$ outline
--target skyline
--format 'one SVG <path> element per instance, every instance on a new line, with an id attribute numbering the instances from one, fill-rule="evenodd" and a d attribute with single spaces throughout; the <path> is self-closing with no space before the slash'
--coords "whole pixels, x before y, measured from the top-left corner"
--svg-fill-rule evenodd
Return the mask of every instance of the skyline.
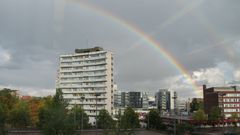
<path id="1" fill-rule="evenodd" d="M 152 1 L 147 3 L 134 1 L 120 1 L 116 2 L 89 0 L 91 1 L 82 1 L 74 0 L 70 1 L 58 0 L 45 0 L 36 2 L 28 0 L 21 2 L 13 0 L 16 5 L 9 1 L 0 1 L 0 16 L 2 20 L 0 24 L 0 86 L 18 88 L 28 94 L 33 95 L 42 95 L 54 93 L 55 77 L 56 79 L 58 59 L 60 54 L 72 53 L 76 48 L 85 48 L 97 46 L 101 46 L 105 49 L 113 51 L 115 55 L 115 82 L 117 83 L 119 90 L 147 90 L 151 92 L 155 92 L 159 89 L 164 88 L 169 88 L 176 91 L 182 97 L 192 97 L 201 95 L 202 88 L 196 93 L 192 88 L 190 78 L 186 79 L 184 74 L 180 73 L 176 69 L 171 63 L 154 48 L 148 45 L 151 38 L 157 42 L 170 56 L 182 65 L 193 81 L 199 86 L 206 84 L 209 86 L 223 86 L 233 81 L 239 82 L 240 78 L 240 70 L 239 66 L 240 54 L 240 28 L 238 22 L 240 18 L 238 6 L 239 1 L 207 1 L 203 0 L 195 1 L 184 0 L 180 2 L 174 1 L 169 2 L 163 1 Z M 130 28 L 120 24 L 123 22 L 129 23 L 136 28 Z M 134 29 L 142 31 L 142 34 L 134 33 Z M 112 20 L 111 15 L 118 20 Z M 104 16 L 104 12 L 111 14 Z"/>

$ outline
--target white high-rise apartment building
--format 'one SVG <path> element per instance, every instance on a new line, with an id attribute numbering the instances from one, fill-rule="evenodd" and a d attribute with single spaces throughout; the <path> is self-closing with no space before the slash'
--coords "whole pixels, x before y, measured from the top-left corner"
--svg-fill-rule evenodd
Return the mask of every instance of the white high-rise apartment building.
<path id="1" fill-rule="evenodd" d="M 113 79 L 113 56 L 112 52 L 106 51 L 102 48 L 98 47 L 82 49 L 76 49 L 74 54 L 62 55 L 60 57 L 60 62 L 57 80 L 57 88 L 60 88 L 62 90 L 64 99 L 69 103 L 69 107 L 77 106 L 81 106 L 85 111 L 88 115 L 90 119 L 90 123 L 95 124 L 95 118 L 98 114 L 101 109 L 106 109 L 111 115 L 113 112 L 113 88 L 114 84 Z"/>

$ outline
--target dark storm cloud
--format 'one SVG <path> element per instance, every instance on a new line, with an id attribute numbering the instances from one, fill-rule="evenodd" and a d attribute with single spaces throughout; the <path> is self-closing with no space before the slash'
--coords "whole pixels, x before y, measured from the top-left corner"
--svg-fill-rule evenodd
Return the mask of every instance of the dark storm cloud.
<path id="1" fill-rule="evenodd" d="M 179 73 L 171 64 L 154 49 L 145 42 L 140 42 L 142 39 L 132 32 L 108 18 L 100 15 L 94 11 L 91 11 L 83 8 L 75 2 L 60 0 L 43 0 L 39 1 L 25 0 L 1 0 L 0 5 L 0 54 L 0 86 L 13 86 L 25 88 L 34 93 L 34 89 L 43 92 L 39 89 L 54 89 L 59 54 L 71 53 L 77 48 L 83 48 L 97 46 L 101 46 L 114 52 L 115 56 L 115 64 L 116 82 L 119 86 L 119 90 L 127 90 L 144 89 L 152 91 L 162 88 L 169 87 L 175 89 L 178 87 L 182 89 L 190 89 L 187 83 L 177 84 Z M 240 45 L 240 29 L 239 25 L 240 17 L 240 8 L 238 8 L 240 1 L 236 0 L 229 1 L 223 0 L 214 0 L 210 1 L 202 0 L 196 1 L 188 0 L 176 1 L 154 0 L 136 0 L 126 1 L 90 0 L 85 2 L 92 4 L 134 24 L 141 29 L 154 38 L 176 58 L 191 74 L 196 72 L 202 75 L 209 76 L 209 69 L 216 71 L 229 70 L 226 74 L 234 70 L 239 70 L 240 58 L 239 43 Z M 218 64 L 223 62 L 234 68 L 228 69 L 219 68 Z M 198 76 L 199 81 L 205 77 Z M 239 71 L 234 75 L 238 77 Z"/>

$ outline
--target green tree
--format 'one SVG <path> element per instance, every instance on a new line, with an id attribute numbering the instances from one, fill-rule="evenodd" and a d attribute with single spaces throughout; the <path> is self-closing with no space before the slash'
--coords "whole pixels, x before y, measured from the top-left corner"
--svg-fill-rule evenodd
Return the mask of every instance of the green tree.
<path id="1" fill-rule="evenodd" d="M 0 135 L 5 135 L 6 133 L 5 127 L 6 117 L 6 113 L 4 108 L 1 102 L 0 104 Z"/>
<path id="2" fill-rule="evenodd" d="M 122 116 L 121 109 L 120 110 L 119 108 L 118 113 L 115 117 L 116 117 L 117 121 L 114 122 L 116 122 L 115 126 L 113 130 L 113 133 L 116 135 L 121 135 L 125 132 L 122 130 L 121 129 L 121 122 L 122 124 L 121 120 Z"/>
<path id="3" fill-rule="evenodd" d="M 140 126 L 138 115 L 139 114 L 136 114 L 134 110 L 130 107 L 127 107 L 124 112 L 124 113 L 121 118 L 121 128 L 126 129 L 124 130 L 128 129 L 132 130 L 136 128 L 139 128 Z"/>
<path id="4" fill-rule="evenodd" d="M 101 109 L 97 118 L 97 122 L 98 128 L 105 129 L 112 129 L 114 125 L 114 122 L 112 118 L 108 112 L 107 110 L 103 109 L 102 110 Z"/>
<path id="5" fill-rule="evenodd" d="M 43 108 L 41 108 L 39 115 L 39 125 L 42 129 L 44 134 L 47 135 L 72 135 L 74 132 L 75 127 L 74 122 L 74 117 L 72 117 L 72 115 L 68 113 L 68 110 L 66 109 L 67 105 L 67 103 L 63 100 L 62 93 L 60 89 L 57 89 L 56 92 L 55 96 L 50 100 L 47 103 Z"/>
<path id="6" fill-rule="evenodd" d="M 211 107 L 210 115 L 209 113 L 208 119 L 212 121 L 215 121 L 220 119 L 221 117 L 222 119 L 221 113 L 221 109 L 218 107 L 213 107 L 212 109 Z"/>
<path id="7" fill-rule="evenodd" d="M 207 120 L 207 117 L 203 110 L 199 109 L 201 110 L 196 111 L 193 115 L 193 119 L 195 120 L 199 120 L 199 121 L 203 120 Z"/>
<path id="8" fill-rule="evenodd" d="M 190 104 L 190 112 L 193 112 L 201 109 L 202 111 L 203 107 L 203 102 L 202 101 L 198 101 L 195 97 Z"/>
<path id="9" fill-rule="evenodd" d="M 239 119 L 238 114 L 234 113 L 231 115 L 231 120 L 233 120 L 233 124 L 236 128 L 237 126 L 237 120 Z"/>
<path id="10" fill-rule="evenodd" d="M 50 96 L 46 97 L 44 97 L 42 102 L 41 103 L 41 107 L 39 107 L 38 118 L 37 127 L 41 129 L 42 129 L 45 122 L 45 117 L 47 114 L 46 115 L 48 108 L 51 108 L 51 105 L 53 100 L 51 99 L 54 99 Z"/>
<path id="11" fill-rule="evenodd" d="M 146 117 L 146 123 L 148 124 L 149 128 L 154 129 L 161 129 L 163 127 L 162 122 L 160 116 L 160 112 L 159 114 L 158 110 L 154 109 L 151 109 L 149 113 Z"/>
<path id="12" fill-rule="evenodd" d="M 8 116 L 9 113 L 11 109 L 12 110 L 14 106 L 18 101 L 18 99 L 15 94 L 13 94 L 12 90 L 4 88 L 5 89 L 0 90 L 0 104 L 1 102 L 4 107 Z"/>
<path id="13" fill-rule="evenodd" d="M 237 113 L 233 113 L 231 116 L 231 119 L 234 120 L 238 120 L 238 118 L 239 118 Z"/>
<path id="14" fill-rule="evenodd" d="M 99 115 L 97 117 L 97 124 L 98 128 L 100 128 L 104 130 L 104 134 L 106 135 L 110 133 L 110 130 L 113 130 L 115 127 L 115 123 L 111 116 L 110 115 L 107 110 L 103 109 L 101 111 L 100 109 Z"/>
<path id="15" fill-rule="evenodd" d="M 9 123 L 13 126 L 11 127 L 18 128 L 24 128 L 30 125 L 30 120 L 29 109 L 27 103 L 22 101 L 20 101 L 15 105 L 14 109 L 11 110 L 9 116 Z"/>
<path id="16" fill-rule="evenodd" d="M 90 124 L 87 122 L 89 122 L 89 118 L 87 114 L 86 114 L 82 108 L 78 107 L 73 107 L 75 108 L 72 108 L 70 116 L 74 118 L 74 122 L 75 122 L 74 124 L 76 125 L 76 129 L 81 129 L 83 127 L 83 129 L 86 129 L 90 127 Z M 83 126 L 82 125 L 83 123 Z"/>

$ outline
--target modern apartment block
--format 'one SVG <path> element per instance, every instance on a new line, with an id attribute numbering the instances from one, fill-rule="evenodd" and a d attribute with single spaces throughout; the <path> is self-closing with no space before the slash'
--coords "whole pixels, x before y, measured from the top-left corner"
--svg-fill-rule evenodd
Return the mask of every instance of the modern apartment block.
<path id="1" fill-rule="evenodd" d="M 142 92 L 142 108 L 144 109 L 148 109 L 149 107 L 149 96 L 148 98 L 149 94 L 146 92 Z"/>
<path id="2" fill-rule="evenodd" d="M 116 108 L 120 108 L 122 104 L 121 102 L 122 100 L 121 99 L 122 95 L 121 97 L 121 92 L 116 89 L 114 91 L 114 107 Z"/>
<path id="3" fill-rule="evenodd" d="M 167 90 L 168 89 L 160 89 L 155 95 L 155 100 L 157 108 L 161 111 L 159 112 L 168 112 L 172 111 L 177 108 L 177 100 L 175 99 L 177 96 L 176 92 Z"/>
<path id="4" fill-rule="evenodd" d="M 232 116 L 232 114 L 238 114 L 236 115 L 240 116 L 240 88 L 235 86 L 227 87 L 215 87 L 207 88 L 206 85 L 203 85 L 203 89 L 204 105 L 204 110 L 206 114 L 209 114 L 212 108 L 214 107 L 218 107 L 221 109 L 222 115 L 226 118 L 228 118 Z"/>
<path id="5" fill-rule="evenodd" d="M 88 115 L 90 119 L 90 123 L 95 124 L 95 118 L 101 109 L 106 109 L 111 115 L 113 112 L 113 93 L 114 89 L 113 74 L 113 56 L 112 52 L 107 51 L 102 48 L 98 47 L 82 49 L 76 49 L 74 54 L 61 55 L 56 87 L 61 89 L 63 93 L 63 97 L 69 104 L 69 108 L 72 108 L 74 106 L 81 106 Z"/>
<path id="6" fill-rule="evenodd" d="M 141 108 L 148 109 L 148 93 L 144 92 L 133 92 L 135 91 L 127 92 L 121 92 L 119 91 L 114 94 L 114 99 L 115 103 L 114 104 L 116 108 L 124 108 L 128 107 L 137 108 Z"/>

